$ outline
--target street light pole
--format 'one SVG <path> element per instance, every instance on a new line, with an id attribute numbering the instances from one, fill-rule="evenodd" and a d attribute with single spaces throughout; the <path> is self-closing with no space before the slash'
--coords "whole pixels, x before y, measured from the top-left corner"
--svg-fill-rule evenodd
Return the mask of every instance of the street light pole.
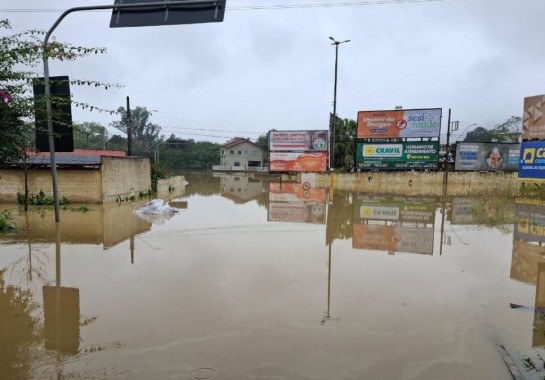
<path id="1" fill-rule="evenodd" d="M 340 44 L 350 42 L 350 40 L 340 41 L 335 40 L 332 36 L 328 38 L 333 41 L 331 45 L 335 45 L 335 54 L 334 89 L 333 112 L 333 120 L 330 126 L 330 138 L 329 161 L 329 166 L 330 170 L 333 168 L 334 152 L 335 135 L 337 119 L 336 115 L 337 91 L 338 64 L 338 49 Z"/>

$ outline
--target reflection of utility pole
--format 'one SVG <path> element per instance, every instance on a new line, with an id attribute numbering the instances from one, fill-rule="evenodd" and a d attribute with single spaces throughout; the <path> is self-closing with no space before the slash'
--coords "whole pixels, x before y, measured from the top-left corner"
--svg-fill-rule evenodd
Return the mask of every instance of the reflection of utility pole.
<path id="1" fill-rule="evenodd" d="M 443 246 L 444 242 L 444 227 L 447 209 L 446 211 L 446 198 L 447 194 L 448 176 L 448 171 L 447 169 L 444 173 L 443 189 L 442 194 L 442 215 L 441 228 L 440 249 L 439 254 L 442 255 Z"/>
<path id="2" fill-rule="evenodd" d="M 133 234 L 130 238 L 130 244 L 131 260 L 131 264 L 134 264 L 134 236 Z"/>
<path id="3" fill-rule="evenodd" d="M 332 204 L 331 200 L 328 200 L 326 208 L 327 212 L 326 221 L 327 219 L 326 230 L 326 243 L 328 247 L 328 274 L 327 297 L 327 308 L 321 321 L 322 326 L 327 320 L 337 319 L 331 317 L 330 313 L 331 299 L 331 286 L 332 264 L 332 244 L 333 240 L 332 219 L 332 215 L 331 210 Z"/>

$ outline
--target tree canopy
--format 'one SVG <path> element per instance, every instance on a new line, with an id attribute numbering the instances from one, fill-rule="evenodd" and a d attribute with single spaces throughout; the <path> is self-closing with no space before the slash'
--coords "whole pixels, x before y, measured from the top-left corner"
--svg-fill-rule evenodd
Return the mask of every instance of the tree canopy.
<path id="1" fill-rule="evenodd" d="M 516 116 L 512 116 L 502 123 L 496 125 L 491 129 L 489 129 L 479 126 L 467 133 L 463 141 L 468 142 L 490 142 L 494 141 L 508 143 L 517 143 L 521 134 L 521 127 L 522 119 Z"/>

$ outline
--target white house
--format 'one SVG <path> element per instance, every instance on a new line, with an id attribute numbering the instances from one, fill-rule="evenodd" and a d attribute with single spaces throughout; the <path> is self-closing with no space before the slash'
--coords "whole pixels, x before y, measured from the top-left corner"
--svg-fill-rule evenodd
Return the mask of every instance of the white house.
<path id="1" fill-rule="evenodd" d="M 264 151 L 257 145 L 248 139 L 236 138 L 220 146 L 220 166 L 214 166 L 213 170 L 220 170 L 229 171 L 233 170 L 238 171 L 262 171 L 267 169 L 262 168 L 263 164 Z"/>

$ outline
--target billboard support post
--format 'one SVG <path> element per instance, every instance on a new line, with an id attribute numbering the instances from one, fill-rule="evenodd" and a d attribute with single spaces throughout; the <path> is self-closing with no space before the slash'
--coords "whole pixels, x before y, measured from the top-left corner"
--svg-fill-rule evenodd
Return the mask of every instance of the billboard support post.
<path id="1" fill-rule="evenodd" d="M 446 149 L 446 170 L 448 170 L 448 163 L 450 143 L 451 122 L 451 110 L 449 107 L 448 114 L 447 132 Z"/>
<path id="2" fill-rule="evenodd" d="M 42 56 L 44 71 L 44 80 L 46 108 L 47 130 L 48 128 L 52 180 L 55 214 L 55 221 L 60 222 L 59 201 L 57 183 L 57 178 L 53 132 L 51 103 L 50 94 L 49 71 L 47 48 L 49 39 L 53 32 L 66 16 L 71 13 L 81 11 L 86 11 L 115 9 L 119 10 L 124 9 L 150 9 L 163 8 L 167 6 L 182 6 L 209 5 L 215 5 L 219 4 L 219 0 L 194 0 L 176 1 L 152 2 L 145 2 L 133 4 L 98 5 L 90 6 L 86 6 L 76 7 L 68 9 L 61 14 L 46 33 L 43 41 L 42 50 Z"/>
<path id="3" fill-rule="evenodd" d="M 329 170 L 331 170 L 333 166 L 334 157 L 334 153 L 335 135 L 337 119 L 336 108 L 337 89 L 338 57 L 338 48 L 341 43 L 345 43 L 350 42 L 350 40 L 340 41 L 335 40 L 332 36 L 328 38 L 334 42 L 330 45 L 335 45 L 335 58 L 334 81 L 334 88 L 333 111 L 333 121 L 330 126 L 330 139 L 329 162 Z"/>

